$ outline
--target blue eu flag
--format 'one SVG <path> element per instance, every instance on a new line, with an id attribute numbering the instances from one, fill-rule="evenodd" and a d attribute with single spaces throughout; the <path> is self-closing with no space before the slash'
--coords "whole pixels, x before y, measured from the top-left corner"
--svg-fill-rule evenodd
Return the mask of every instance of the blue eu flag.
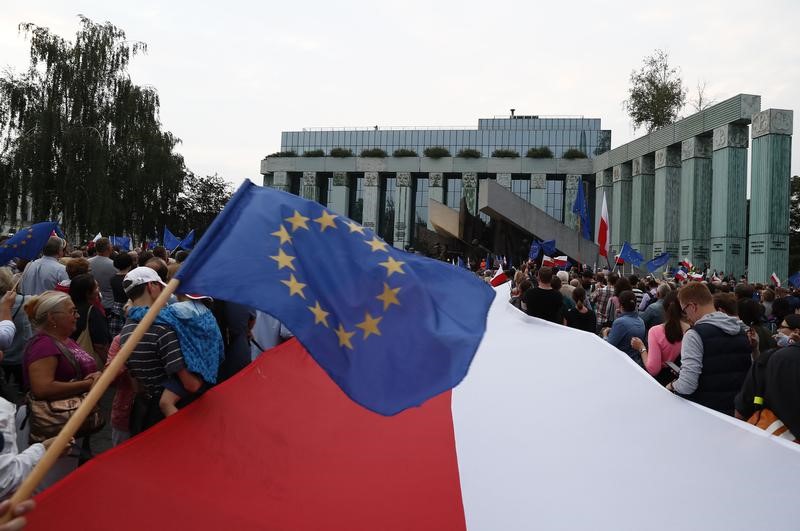
<path id="1" fill-rule="evenodd" d="M 14 258 L 21 258 L 29 260 L 35 259 L 43 249 L 53 231 L 60 232 L 57 222 L 40 222 L 19 231 L 0 245 L 0 265 L 4 265 Z"/>
<path id="2" fill-rule="evenodd" d="M 164 247 L 170 252 L 177 248 L 181 244 L 181 240 L 177 237 L 165 226 L 163 239 Z"/>
<path id="3" fill-rule="evenodd" d="M 645 264 L 649 272 L 652 273 L 659 268 L 663 266 L 669 262 L 671 255 L 665 252 L 647 262 Z"/>
<path id="4" fill-rule="evenodd" d="M 623 246 L 619 253 L 619 257 L 627 263 L 630 263 L 638 267 L 644 259 L 642 255 L 631 246 L 628 242 L 624 242 Z"/>
<path id="5" fill-rule="evenodd" d="M 311 201 L 276 190 L 259 187 L 246 180 L 204 235 L 177 275 L 182 292 L 203 294 L 255 307 L 276 317 L 291 330 L 308 351 L 348 396 L 368 409 L 388 416 L 400 412 L 457 385 L 464 378 L 485 330 L 488 310 L 495 292 L 469 271 L 418 255 L 406 253 L 387 244 L 372 231 Z"/>
<path id="6" fill-rule="evenodd" d="M 112 245 L 117 247 L 121 250 L 131 250 L 131 238 L 122 236 L 112 236 L 109 238 Z"/>
<path id="7" fill-rule="evenodd" d="M 182 249 L 187 250 L 191 250 L 194 245 L 194 237 L 195 239 L 194 229 L 192 229 L 186 237 L 182 240 L 178 246 Z"/>

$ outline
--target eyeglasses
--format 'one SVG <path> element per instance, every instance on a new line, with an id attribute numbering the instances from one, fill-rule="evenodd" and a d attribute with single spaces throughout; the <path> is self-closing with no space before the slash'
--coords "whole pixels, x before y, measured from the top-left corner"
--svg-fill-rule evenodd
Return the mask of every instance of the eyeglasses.
<path id="1" fill-rule="evenodd" d="M 693 302 L 690 302 L 685 305 L 686 306 L 681 306 L 681 314 L 685 316 L 686 314 L 686 310 L 690 305 L 697 304 Z"/>
<path id="2" fill-rule="evenodd" d="M 70 313 L 74 316 L 78 316 L 79 314 L 79 312 L 77 308 L 72 308 L 71 310 L 63 311 L 55 311 L 51 313 Z"/>

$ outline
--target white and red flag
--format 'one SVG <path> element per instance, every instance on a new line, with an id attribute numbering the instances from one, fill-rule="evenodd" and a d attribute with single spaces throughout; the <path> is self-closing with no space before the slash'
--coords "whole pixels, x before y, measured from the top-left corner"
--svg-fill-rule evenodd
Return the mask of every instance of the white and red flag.
<path id="1" fill-rule="evenodd" d="M 770 277 L 770 279 L 776 287 L 781 287 L 781 283 L 780 279 L 775 272 L 773 272 Z"/>
<path id="2" fill-rule="evenodd" d="M 551 267 L 551 268 L 556 266 L 556 264 L 555 260 L 551 257 L 547 255 L 543 255 L 542 260 L 542 267 Z"/>
<path id="3" fill-rule="evenodd" d="M 466 378 L 458 387 L 391 417 L 376 414 L 352 402 L 295 339 L 261 355 L 253 364 L 146 432 L 97 457 L 36 497 L 37 508 L 29 514 L 29 529 L 69 531 L 166 529 L 219 530 L 256 530 L 441 531 L 662 529 L 664 521 L 654 516 L 652 504 L 630 502 L 641 498 L 643 486 L 658 484 L 658 492 L 668 492 L 671 505 L 680 508 L 680 519 L 698 528 L 740 531 L 788 529 L 800 520 L 796 478 L 800 477 L 800 445 L 768 435 L 765 431 L 667 392 L 627 355 L 595 336 L 527 316 L 508 303 L 509 285 L 497 289 L 482 342 Z M 95 500 L 89 517 L 75 510 L 76 495 Z M 761 496 L 754 514 L 753 485 L 769 485 L 769 495 Z"/>
<path id="4" fill-rule="evenodd" d="M 492 279 L 490 281 L 490 285 L 494 287 L 500 286 L 502 284 L 510 280 L 504 271 L 502 267 L 498 267 L 498 268 Z"/>
<path id="5" fill-rule="evenodd" d="M 561 268 L 565 268 L 568 266 L 569 262 L 568 257 L 565 255 L 561 255 L 563 256 L 558 256 L 554 258 L 555 267 Z"/>
<path id="6" fill-rule="evenodd" d="M 608 258 L 608 246 L 610 239 L 609 218 L 605 190 L 603 194 L 600 220 L 598 227 L 597 243 L 599 247 L 599 255 Z"/>
<path id="7" fill-rule="evenodd" d="M 673 277 L 677 280 L 683 281 L 687 279 L 688 277 L 687 272 L 682 269 L 678 269 Z"/>

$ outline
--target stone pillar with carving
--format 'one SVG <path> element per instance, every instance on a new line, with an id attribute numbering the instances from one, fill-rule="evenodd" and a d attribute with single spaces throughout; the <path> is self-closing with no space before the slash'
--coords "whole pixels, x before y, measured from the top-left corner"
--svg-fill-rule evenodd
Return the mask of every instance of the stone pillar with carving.
<path id="1" fill-rule="evenodd" d="M 633 158 L 632 163 L 632 190 L 631 213 L 631 245 L 639 251 L 646 260 L 652 257 L 653 229 L 653 213 L 655 178 L 654 171 L 654 158 L 653 154 Z"/>
<path id="2" fill-rule="evenodd" d="M 314 171 L 304 171 L 303 174 L 301 184 L 301 197 L 314 201 L 319 201 L 319 184 L 317 180 L 317 173 Z"/>
<path id="3" fill-rule="evenodd" d="M 477 173 L 473 172 L 464 172 L 462 175 L 462 192 L 469 212 L 473 215 L 477 215 L 477 192 L 478 180 Z"/>
<path id="4" fill-rule="evenodd" d="M 675 265 L 680 259 L 678 255 L 679 247 L 681 167 L 681 149 L 678 145 L 656 150 L 654 167 L 653 240 L 652 256 L 657 256 L 664 252 L 670 253 L 671 257 L 669 264 Z"/>
<path id="5" fill-rule="evenodd" d="M 276 171 L 273 172 L 272 185 L 273 188 L 281 191 L 288 192 L 290 191 L 290 178 L 287 171 Z"/>
<path id="6" fill-rule="evenodd" d="M 531 174 L 530 183 L 530 203 L 542 210 L 545 210 L 546 206 L 546 174 Z"/>
<path id="7" fill-rule="evenodd" d="M 605 194 L 607 208 L 610 214 L 613 207 L 613 171 L 609 168 L 596 173 L 595 180 L 596 199 L 595 202 L 595 224 L 594 222 L 595 232 L 593 235 L 595 242 L 597 241 L 597 229 L 600 225 L 600 221 L 604 194 Z"/>
<path id="8" fill-rule="evenodd" d="M 407 245 L 411 245 L 411 240 L 413 236 L 412 211 L 412 197 L 411 176 L 410 172 L 397 172 L 396 177 L 396 197 L 393 242 L 394 247 L 401 249 L 405 249 Z"/>
<path id="9" fill-rule="evenodd" d="M 693 137 L 681 142 L 681 162 L 680 219 L 680 257 L 689 259 L 701 271 L 710 264 L 709 242 L 711 221 L 712 165 L 711 157 L 712 139 L 708 137 Z"/>
<path id="10" fill-rule="evenodd" d="M 752 158 L 748 258 L 748 281 L 767 283 L 773 271 L 785 283 L 788 276 L 789 244 L 789 210 L 791 158 L 791 138 L 793 126 L 793 112 L 789 110 L 769 109 L 753 115 L 751 130 L 752 140 Z"/>
<path id="11" fill-rule="evenodd" d="M 619 253 L 625 241 L 630 242 L 631 232 L 631 210 L 632 188 L 632 165 L 629 163 L 624 163 L 613 167 L 612 177 L 613 181 L 613 205 L 610 213 L 611 219 L 610 223 L 611 231 L 611 248 L 609 254 L 609 258 Z"/>
<path id="12" fill-rule="evenodd" d="M 573 213 L 573 208 L 577 193 L 579 183 L 581 183 L 581 175 L 566 174 L 565 179 L 564 212 L 564 224 L 571 229 L 577 230 L 579 225 L 578 226 L 579 217 Z"/>
<path id="13" fill-rule="evenodd" d="M 509 190 L 511 189 L 512 177 L 512 173 L 496 173 L 496 183 L 502 186 Z"/>
<path id="14" fill-rule="evenodd" d="M 378 222 L 380 214 L 380 183 L 379 172 L 369 171 L 371 172 L 364 172 L 363 195 L 363 206 L 362 225 L 376 232 L 378 228 Z"/>
<path id="15" fill-rule="evenodd" d="M 429 198 L 444 204 L 444 174 L 440 172 L 431 172 L 428 174 L 429 182 L 428 194 Z M 434 230 L 433 226 L 430 220 L 430 214 L 428 217 L 427 228 L 430 230 Z"/>
<path id="16" fill-rule="evenodd" d="M 349 216 L 349 210 L 350 188 L 347 172 L 333 172 L 332 181 L 332 187 L 330 195 L 328 199 L 328 208 L 333 211 L 344 216 Z"/>
<path id="17" fill-rule="evenodd" d="M 712 215 L 711 220 L 709 244 L 710 250 L 710 268 L 720 273 L 734 274 L 737 278 L 745 272 L 746 224 L 747 200 L 747 160 L 748 134 L 747 125 L 729 124 L 714 129 L 713 136 L 711 209 Z"/>

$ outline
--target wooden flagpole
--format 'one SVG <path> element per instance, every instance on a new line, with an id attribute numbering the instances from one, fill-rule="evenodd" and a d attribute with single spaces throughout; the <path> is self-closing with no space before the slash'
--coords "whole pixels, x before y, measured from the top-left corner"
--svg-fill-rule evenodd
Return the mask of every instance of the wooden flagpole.
<path id="1" fill-rule="evenodd" d="M 79 408 L 62 429 L 44 455 L 10 500 L 10 507 L 4 516 L 0 517 L 0 524 L 7 522 L 12 518 L 15 507 L 21 502 L 31 497 L 35 489 L 65 450 L 76 433 L 99 400 L 117 376 L 133 350 L 153 323 L 158 313 L 178 287 L 180 280 L 172 279 L 167 285 L 139 323 L 113 360 L 111 364 L 106 368 Z"/>

